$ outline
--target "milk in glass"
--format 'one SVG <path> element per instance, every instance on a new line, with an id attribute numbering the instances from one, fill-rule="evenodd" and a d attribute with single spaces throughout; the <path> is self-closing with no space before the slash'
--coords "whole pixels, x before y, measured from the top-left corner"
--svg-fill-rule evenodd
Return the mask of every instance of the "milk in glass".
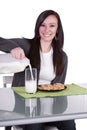
<path id="1" fill-rule="evenodd" d="M 32 80 L 30 81 L 26 81 L 25 84 L 25 91 L 28 93 L 35 93 L 37 89 L 36 85 L 37 87 L 36 80 Z"/>
<path id="2" fill-rule="evenodd" d="M 31 66 L 28 68 L 26 68 L 25 73 L 25 89 L 26 93 L 35 93 L 37 90 L 37 72 L 36 68 L 31 68 Z"/>

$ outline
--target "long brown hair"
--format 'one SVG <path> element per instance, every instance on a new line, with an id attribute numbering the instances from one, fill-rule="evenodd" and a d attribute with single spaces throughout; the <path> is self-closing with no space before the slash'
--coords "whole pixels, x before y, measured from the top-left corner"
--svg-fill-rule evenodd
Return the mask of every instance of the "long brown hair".
<path id="1" fill-rule="evenodd" d="M 63 70 L 64 67 L 63 62 L 63 50 L 62 50 L 64 42 L 64 35 L 62 25 L 60 18 L 60 17 L 57 12 L 56 12 L 52 10 L 47 10 L 43 12 L 38 16 L 35 27 L 35 35 L 33 39 L 32 40 L 31 46 L 29 54 L 30 61 L 32 66 L 33 67 L 38 68 L 36 69 L 40 70 L 40 61 L 41 63 L 40 58 L 40 50 L 39 52 L 40 46 L 40 41 L 39 28 L 43 22 L 49 15 L 53 15 L 56 16 L 56 17 L 58 21 L 58 27 L 55 38 L 54 38 L 52 42 L 53 52 L 53 63 L 54 69 L 56 73 L 57 74 L 61 74 Z"/>

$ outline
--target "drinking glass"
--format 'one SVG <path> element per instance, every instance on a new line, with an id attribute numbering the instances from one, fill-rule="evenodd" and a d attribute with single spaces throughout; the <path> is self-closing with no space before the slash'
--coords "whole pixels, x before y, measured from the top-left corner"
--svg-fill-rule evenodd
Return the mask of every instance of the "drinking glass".
<path id="1" fill-rule="evenodd" d="M 26 93 L 36 93 L 37 89 L 37 69 L 35 68 L 26 68 L 25 71 L 25 89 Z"/>

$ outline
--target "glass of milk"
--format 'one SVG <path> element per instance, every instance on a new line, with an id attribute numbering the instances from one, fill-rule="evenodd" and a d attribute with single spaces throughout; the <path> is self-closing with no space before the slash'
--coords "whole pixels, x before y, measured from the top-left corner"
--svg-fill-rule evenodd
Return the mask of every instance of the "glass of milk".
<path id="1" fill-rule="evenodd" d="M 26 93 L 36 93 L 37 89 L 37 69 L 35 68 L 26 68 L 25 71 L 25 89 Z"/>

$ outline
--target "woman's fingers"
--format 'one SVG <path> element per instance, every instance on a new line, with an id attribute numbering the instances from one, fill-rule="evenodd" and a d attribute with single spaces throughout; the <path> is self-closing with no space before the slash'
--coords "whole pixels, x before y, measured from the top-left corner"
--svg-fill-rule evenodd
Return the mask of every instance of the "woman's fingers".
<path id="1" fill-rule="evenodd" d="M 25 58 L 25 54 L 23 49 L 19 47 L 12 49 L 11 52 L 12 56 L 17 59 L 21 59 Z"/>

